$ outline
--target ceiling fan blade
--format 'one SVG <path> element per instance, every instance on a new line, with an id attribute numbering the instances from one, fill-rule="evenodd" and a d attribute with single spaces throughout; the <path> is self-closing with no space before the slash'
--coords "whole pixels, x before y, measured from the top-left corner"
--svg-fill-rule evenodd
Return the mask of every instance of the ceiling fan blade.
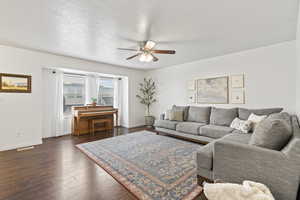
<path id="1" fill-rule="evenodd" d="M 155 48 L 153 47 L 157 44 L 153 41 L 149 40 L 150 41 L 147 41 L 144 47 L 144 48 L 149 50 L 153 48 Z"/>
<path id="2" fill-rule="evenodd" d="M 136 54 L 125 59 L 128 60 L 132 59 L 140 55 L 139 53 L 137 54 Z"/>
<path id="3" fill-rule="evenodd" d="M 138 52 L 140 50 L 138 49 L 123 48 L 118 48 L 116 49 L 120 50 L 133 51 Z"/>
<path id="4" fill-rule="evenodd" d="M 152 54 L 151 54 L 153 58 L 153 62 L 157 62 L 159 59 L 155 56 Z"/>
<path id="5" fill-rule="evenodd" d="M 174 50 L 151 50 L 151 53 L 164 54 L 174 54 L 177 52 Z"/>

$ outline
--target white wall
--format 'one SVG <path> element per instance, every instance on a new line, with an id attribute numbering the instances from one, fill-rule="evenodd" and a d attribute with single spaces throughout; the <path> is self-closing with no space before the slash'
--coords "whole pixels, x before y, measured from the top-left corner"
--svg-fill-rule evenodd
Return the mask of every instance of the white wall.
<path id="1" fill-rule="evenodd" d="M 145 76 L 152 77 L 157 82 L 158 90 L 158 101 L 152 108 L 153 113 L 157 116 L 173 104 L 184 105 L 188 104 L 187 95 L 187 81 L 193 79 L 203 77 L 210 77 L 245 73 L 246 105 L 217 105 L 221 107 L 226 107 L 239 106 L 252 108 L 280 106 L 284 107 L 286 111 L 294 113 L 296 110 L 296 102 L 300 101 L 300 95 L 296 95 L 299 88 L 296 88 L 296 79 L 300 77 L 300 67 L 297 67 L 297 60 L 296 41 L 292 41 L 271 46 L 218 57 L 180 65 L 159 69 L 146 72 L 71 58 L 5 46 L 0 46 L 0 73 L 31 74 L 33 82 L 31 94 L 18 94 L 0 93 L 0 108 L 1 112 L 0 119 L 1 128 L 0 151 L 25 146 L 37 144 L 41 143 L 42 131 L 42 108 L 43 104 L 42 97 L 43 92 L 42 68 L 47 67 L 58 67 L 65 68 L 110 74 L 114 74 L 128 77 L 128 87 L 129 91 L 128 102 L 129 106 L 128 109 L 129 127 L 138 126 L 144 124 L 144 108 L 138 101 L 135 96 L 138 89 L 138 84 Z"/>
<path id="2" fill-rule="evenodd" d="M 296 34 L 297 40 L 296 39 L 297 45 L 297 75 L 296 82 L 297 80 L 296 86 L 297 84 L 296 91 L 296 108 L 297 114 L 300 118 L 300 13 L 299 11 L 298 13 L 298 17 L 297 32 L 297 36 Z M 298 10 L 300 11 L 300 5 L 299 3 L 299 8 Z"/>
<path id="3" fill-rule="evenodd" d="M 42 76 L 42 68 L 49 67 L 56 67 L 69 68 L 94 72 L 119 75 L 128 77 L 129 85 L 128 90 L 129 88 L 129 127 L 138 126 L 144 124 L 143 116 L 144 114 L 144 108 L 139 103 L 135 96 L 138 89 L 138 82 L 141 82 L 144 76 L 144 72 L 110 65 L 86 61 L 67 57 L 32 51 L 6 46 L 0 46 L 0 73 L 6 73 L 27 74 L 32 75 L 32 93 L 28 94 L 0 93 L 0 122 L 1 128 L 0 151 L 29 145 L 40 144 L 42 135 L 42 108 L 43 104 L 42 97 L 42 88 L 43 83 Z"/>
<path id="4" fill-rule="evenodd" d="M 245 74 L 245 85 L 246 103 L 243 105 L 216 105 L 220 107 L 237 107 L 237 106 L 253 108 L 270 107 L 283 107 L 286 111 L 294 113 L 296 109 L 296 73 L 297 69 L 296 64 L 296 41 L 292 41 L 271 46 L 232 54 L 180 65 L 149 71 L 147 74 L 148 77 L 152 77 L 157 83 L 158 89 L 158 102 L 153 106 L 152 111 L 157 117 L 168 108 L 174 104 L 181 105 L 188 105 L 187 82 L 196 78 L 209 77 L 237 74 Z"/>

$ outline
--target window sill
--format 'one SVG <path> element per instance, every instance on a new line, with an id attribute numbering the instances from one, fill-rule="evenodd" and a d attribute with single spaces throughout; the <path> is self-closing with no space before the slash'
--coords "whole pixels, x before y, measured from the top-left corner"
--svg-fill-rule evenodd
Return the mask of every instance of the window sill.
<path id="1" fill-rule="evenodd" d="M 63 118 L 66 119 L 71 119 L 72 118 L 72 114 L 64 114 Z"/>

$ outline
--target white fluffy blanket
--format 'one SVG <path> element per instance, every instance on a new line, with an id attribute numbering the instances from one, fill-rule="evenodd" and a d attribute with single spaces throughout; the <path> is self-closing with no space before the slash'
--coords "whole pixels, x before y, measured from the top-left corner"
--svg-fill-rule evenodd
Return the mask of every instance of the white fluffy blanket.
<path id="1" fill-rule="evenodd" d="M 242 185 L 237 184 L 225 183 L 220 183 L 210 184 L 206 183 L 204 186 L 204 193 L 208 200 L 275 200 L 269 189 L 263 184 L 249 181 L 244 181 Z"/>

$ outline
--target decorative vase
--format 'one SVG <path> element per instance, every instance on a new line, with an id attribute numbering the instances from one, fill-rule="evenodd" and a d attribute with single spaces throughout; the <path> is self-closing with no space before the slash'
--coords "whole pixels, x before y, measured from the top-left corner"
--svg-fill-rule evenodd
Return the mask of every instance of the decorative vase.
<path id="1" fill-rule="evenodd" d="M 146 126 L 151 127 L 153 127 L 155 119 L 154 116 L 145 116 L 145 122 Z"/>
<path id="2" fill-rule="evenodd" d="M 92 106 L 96 107 L 97 103 L 96 102 L 92 102 Z"/>

